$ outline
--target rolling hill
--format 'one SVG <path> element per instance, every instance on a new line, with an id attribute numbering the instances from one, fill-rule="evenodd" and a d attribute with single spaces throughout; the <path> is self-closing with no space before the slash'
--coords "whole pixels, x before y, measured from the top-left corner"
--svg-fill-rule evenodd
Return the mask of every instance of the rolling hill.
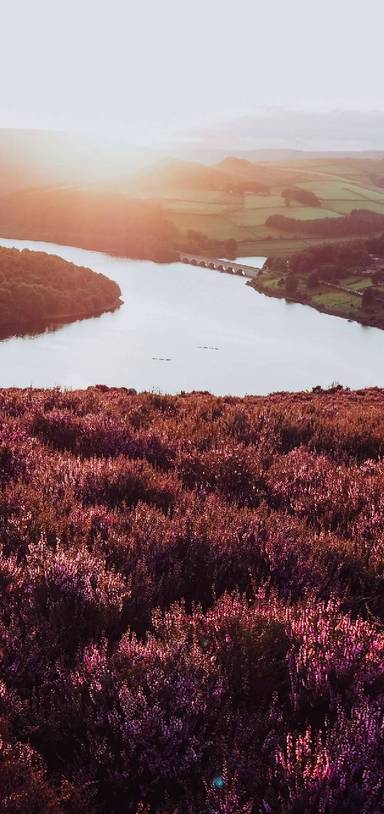
<path id="1" fill-rule="evenodd" d="M 178 247 L 184 249 L 191 231 L 204 236 L 203 245 L 233 239 L 237 242 L 239 255 L 250 256 L 284 255 L 328 238 L 327 230 L 334 235 L 334 229 L 327 226 L 331 221 L 361 209 L 384 215 L 384 161 L 380 153 L 356 154 L 352 158 L 344 155 L 291 152 L 240 152 L 209 164 L 172 158 L 149 164 L 150 152 L 146 153 L 147 166 L 133 170 L 133 153 L 123 147 L 112 151 L 106 144 L 90 146 L 89 142 L 65 134 L 36 131 L 0 131 L 0 235 L 7 237 L 18 237 L 66 243 L 150 259 L 175 259 Z M 324 219 L 324 234 L 316 233 L 305 222 Z M 283 219 L 287 216 L 295 221 L 295 228 L 290 235 Z M 283 198 L 286 189 L 296 189 L 298 200 Z M 312 199 L 321 205 L 310 205 Z"/>

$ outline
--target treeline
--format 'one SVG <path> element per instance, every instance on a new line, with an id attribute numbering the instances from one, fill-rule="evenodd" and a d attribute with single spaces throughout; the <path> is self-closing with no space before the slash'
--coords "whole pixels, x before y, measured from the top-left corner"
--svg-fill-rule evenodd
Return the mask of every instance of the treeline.
<path id="1" fill-rule="evenodd" d="M 290 187 L 283 190 L 281 194 L 284 199 L 287 206 L 289 206 L 291 202 L 301 203 L 303 205 L 309 207 L 318 207 L 322 204 L 319 199 L 314 192 L 307 190 L 302 189 L 298 187 Z"/>
<path id="2" fill-rule="evenodd" d="M 224 257 L 228 259 L 235 259 L 238 254 L 238 245 L 236 240 L 231 238 L 221 241 L 207 236 L 200 232 L 195 230 L 188 230 L 186 236 L 179 242 L 183 252 L 194 254 L 199 254 L 215 258 Z"/>
<path id="3" fill-rule="evenodd" d="M 306 274 L 314 270 L 318 271 L 323 279 L 327 279 L 324 274 L 325 268 L 329 271 L 333 269 L 336 277 L 348 276 L 348 272 L 360 271 L 368 266 L 371 261 L 371 255 L 384 258 L 384 236 L 376 239 L 361 241 L 355 241 L 315 246 L 298 253 L 289 258 L 289 269 L 290 273 Z"/>
<path id="4" fill-rule="evenodd" d="M 5 814 L 318 814 L 380 814 L 384 811 L 383 576 L 384 546 L 384 391 L 375 389 L 351 393 L 336 386 L 327 391 L 244 398 L 216 398 L 204 393 L 172 397 L 99 387 L 84 391 L 4 390 L 0 393 L 0 809 Z"/>
<path id="5" fill-rule="evenodd" d="M 352 212 L 344 216 L 333 218 L 320 218 L 304 220 L 292 218 L 277 214 L 267 218 L 265 225 L 272 228 L 292 234 L 331 237 L 374 233 L 384 229 L 384 215 L 367 210 L 352 210 Z"/>
<path id="6" fill-rule="evenodd" d="M 346 275 L 346 271 L 366 267 L 371 261 L 373 256 L 384 259 L 384 233 L 381 237 L 337 243 L 331 243 L 313 246 L 288 257 L 276 256 L 269 256 L 265 262 L 264 268 L 277 271 L 302 274 L 306 275 L 311 272 L 320 270 L 324 267 L 330 265 L 338 268 Z"/>
<path id="7" fill-rule="evenodd" d="M 0 248 L 0 330 L 3 335 L 30 328 L 41 323 L 46 324 L 62 319 L 69 320 L 102 312 L 118 305 L 121 292 L 117 284 L 102 274 L 83 267 L 78 267 L 58 257 L 41 252 L 35 252 L 25 249 L 21 252 L 16 249 Z"/>
<path id="8" fill-rule="evenodd" d="M 383 186 L 384 188 L 384 176 L 382 175 L 372 175 L 371 177 L 371 181 L 377 186 L 382 188 Z"/>
<path id="9" fill-rule="evenodd" d="M 324 266 L 332 265 L 336 266 L 342 270 L 359 267 L 369 262 L 370 256 L 370 252 L 365 241 L 353 241 L 347 242 L 314 246 L 294 254 L 289 257 L 268 257 L 263 268 L 278 271 L 305 275 L 311 272 L 320 270 Z M 383 250 L 384 252 L 384 240 L 382 239 Z"/>
<path id="10" fill-rule="evenodd" d="M 167 219 L 160 205 L 150 202 L 129 198 L 123 194 L 94 192 L 70 189 L 38 189 L 15 194 L 0 200 L 0 216 L 1 232 L 6 236 L 11 235 L 19 238 L 43 240 L 102 251 L 136 259 L 146 259 L 158 262 L 172 262 L 177 260 L 181 250 L 217 256 L 224 254 L 231 258 L 236 256 L 237 244 L 233 239 L 222 241 L 209 238 L 200 232 L 191 230 L 185 235 L 181 234 L 173 223 Z"/>

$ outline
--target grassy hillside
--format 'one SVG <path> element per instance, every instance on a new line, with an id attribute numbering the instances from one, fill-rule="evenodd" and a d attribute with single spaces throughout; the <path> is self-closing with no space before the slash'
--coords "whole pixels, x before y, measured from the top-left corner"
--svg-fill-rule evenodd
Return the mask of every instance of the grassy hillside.
<path id="1" fill-rule="evenodd" d="M 199 393 L 168 397 L 99 387 L 84 391 L 0 390 L 0 588 L 0 811 L 42 814 L 256 814 L 378 814 L 384 810 L 384 600 L 382 587 L 384 554 L 384 390 L 351 392 L 334 387 L 327 391 L 244 398 L 218 398 Z"/>
<path id="2" fill-rule="evenodd" d="M 210 168 L 199 167 L 193 180 L 192 165 L 188 165 L 190 171 L 185 172 L 173 162 L 172 177 L 184 178 L 177 188 L 174 182 L 170 182 L 169 173 L 165 176 L 163 167 L 159 182 L 158 170 L 146 171 L 145 182 L 140 193 L 157 198 L 167 215 L 184 234 L 190 229 L 198 230 L 215 239 L 233 238 L 238 241 L 241 255 L 278 255 L 324 241 L 327 235 L 312 238 L 304 235 L 288 238 L 284 231 L 265 226 L 268 216 L 279 214 L 302 220 L 322 218 L 336 218 L 358 208 L 384 214 L 384 189 L 381 182 L 384 171 L 384 161 L 371 159 L 318 159 L 295 161 L 255 163 L 242 159 L 228 158 Z M 305 206 L 293 200 L 288 207 L 282 194 L 285 189 L 292 186 L 315 194 L 320 201 L 320 206 Z M 236 188 L 236 179 L 264 185 L 267 189 L 257 194 Z M 218 183 L 218 173 L 222 175 L 222 183 Z M 232 178 L 232 187 L 227 181 Z"/>
<path id="3" fill-rule="evenodd" d="M 335 220 L 355 210 L 366 210 L 384 215 L 384 159 L 312 159 L 257 163 L 234 157 L 229 157 L 212 166 L 177 160 L 163 160 L 134 174 L 123 173 L 118 179 L 114 176 L 102 182 L 95 176 L 94 183 L 83 181 L 76 187 L 73 182 L 20 189 L 0 196 L 0 234 L 7 236 L 42 239 L 123 254 L 128 256 L 164 261 L 175 259 L 177 251 L 188 248 L 188 232 L 199 233 L 209 240 L 214 254 L 214 241 L 237 240 L 239 254 L 246 256 L 259 255 L 284 255 L 334 238 L 327 225 L 330 219 Z M 275 215 L 289 218 L 304 226 L 291 235 L 282 227 L 266 222 Z M 309 234 L 304 222 L 324 219 L 324 233 Z"/>
<path id="4" fill-rule="evenodd" d="M 165 218 L 161 208 L 154 203 L 130 198 L 124 194 L 86 187 L 37 187 L 0 197 L 0 232 L 1 236 L 50 241 L 118 254 L 135 258 L 169 261 L 176 259 L 173 243 L 177 231 L 171 222 Z"/>

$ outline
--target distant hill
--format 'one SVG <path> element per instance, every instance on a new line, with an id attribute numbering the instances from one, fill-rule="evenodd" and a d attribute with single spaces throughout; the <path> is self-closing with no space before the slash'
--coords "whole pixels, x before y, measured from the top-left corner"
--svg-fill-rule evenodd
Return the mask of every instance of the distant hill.
<path id="1" fill-rule="evenodd" d="M 250 160 L 243 158 L 239 158 L 235 156 L 231 156 L 224 159 L 217 164 L 216 163 L 216 168 L 226 173 L 233 175 L 237 175 L 250 177 L 254 177 L 259 169 Z"/>
<path id="2" fill-rule="evenodd" d="M 230 180 L 225 174 L 214 168 L 203 165 L 196 162 L 187 162 L 174 159 L 165 159 L 152 166 L 145 168 L 131 179 L 131 185 L 134 190 L 154 192 L 159 191 L 175 191 L 185 189 L 195 189 L 202 190 L 221 189 L 226 187 Z"/>
<path id="3" fill-rule="evenodd" d="M 209 164 L 216 164 L 226 159 L 229 153 L 242 160 L 252 163 L 276 162 L 320 160 L 334 159 L 339 160 L 344 158 L 384 160 L 384 150 L 332 150 L 328 151 L 284 149 L 279 148 L 237 149 L 210 148 L 202 146 L 197 148 L 193 145 L 173 150 L 173 154 L 179 158 L 197 161 Z"/>
<path id="4" fill-rule="evenodd" d="M 0 198 L 0 235 L 49 241 L 66 244 L 138 258 L 162 261 L 176 259 L 172 244 L 178 231 L 165 217 L 160 207 L 150 202 L 131 199 L 120 193 L 109 193 L 73 187 L 47 187 L 14 192 Z"/>
<path id="5" fill-rule="evenodd" d="M 91 189 L 46 187 L 15 192 L 0 198 L 0 236 L 39 240 L 75 246 L 137 259 L 146 259 L 158 262 L 170 262 L 178 260 L 180 250 L 215 257 L 219 256 L 234 257 L 237 253 L 236 241 L 223 239 L 219 240 L 208 238 L 205 234 L 195 230 L 189 230 L 183 235 L 167 216 L 166 212 L 156 201 L 131 198 L 124 194 Z"/>
<path id="6" fill-rule="evenodd" d="M 288 189 L 300 190 L 296 199 L 290 201 L 289 215 L 298 220 L 339 218 L 353 210 L 363 208 L 384 215 L 384 154 L 379 151 L 329 153 L 294 150 L 262 150 L 236 151 L 230 155 L 224 151 L 174 146 L 166 159 L 164 150 L 142 150 L 63 133 L 34 130 L 0 130 L 0 234 L 4 236 L 59 242 L 136 258 L 169 261 L 177 259 L 179 250 L 204 251 L 216 257 L 227 239 L 235 240 L 241 255 L 269 255 L 287 251 L 289 239 L 293 250 L 304 247 L 301 237 L 304 228 L 286 222 L 283 192 Z M 315 225 L 313 235 L 322 237 L 322 225 Z M 281 221 L 267 221 L 272 216 L 280 216 Z M 204 163 L 209 154 L 211 164 Z M 197 160 L 184 160 L 191 155 Z"/>
<path id="7" fill-rule="evenodd" d="M 5 193 L 27 188 L 47 185 L 104 184 L 117 184 L 122 176 L 132 173 L 133 169 L 155 159 L 157 153 L 141 149 L 94 139 L 84 136 L 62 132 L 38 130 L 0 129 L 0 193 Z"/>
<path id="8" fill-rule="evenodd" d="M 237 162 L 248 165 L 253 168 L 252 164 L 235 159 L 228 159 L 215 166 L 209 166 L 196 162 L 189 162 L 172 159 L 165 159 L 150 167 L 144 169 L 131 179 L 131 189 L 135 191 L 156 193 L 173 192 L 189 190 L 200 191 L 224 191 L 249 192 L 268 194 L 268 187 L 257 179 L 255 172 L 237 172 Z M 232 160 L 234 164 L 234 171 L 232 171 Z"/>
<path id="9" fill-rule="evenodd" d="M 297 183 L 295 182 L 306 180 L 302 170 L 298 172 L 294 166 L 287 166 L 269 163 L 256 163 L 248 159 L 234 156 L 227 157 L 215 165 L 215 168 L 232 176 L 250 179 L 268 188 L 275 186 Z M 308 180 L 311 178 L 308 172 Z"/>

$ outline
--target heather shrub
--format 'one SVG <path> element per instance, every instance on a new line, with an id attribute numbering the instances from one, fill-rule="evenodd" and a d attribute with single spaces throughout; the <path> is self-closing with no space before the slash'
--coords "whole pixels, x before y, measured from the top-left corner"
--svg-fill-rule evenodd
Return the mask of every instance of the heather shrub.
<path id="1" fill-rule="evenodd" d="M 199 453 L 194 451 L 180 456 L 178 470 L 185 486 L 209 492 L 216 492 L 240 505 L 257 506 L 265 493 L 263 471 L 263 465 L 255 451 L 244 445 L 228 446 L 221 446 Z"/>
<path id="2" fill-rule="evenodd" d="M 216 398 L 206 393 L 160 396 L 101 386 L 84 391 L 0 390 L 0 810 L 14 814 L 28 812 L 64 814 L 252 814 L 384 814 L 384 630 L 383 566 L 384 560 L 384 392 L 374 389 L 355 393 L 338 388 L 311 393 L 275 394 L 269 397 Z"/>
<path id="3" fill-rule="evenodd" d="M 52 447 L 63 452 L 70 452 L 85 458 L 100 457 L 115 457 L 121 455 L 125 455 L 132 459 L 139 458 L 146 459 L 155 466 L 165 470 L 169 469 L 175 455 L 175 451 L 170 443 L 162 439 L 158 433 L 147 431 L 136 433 L 127 420 L 117 420 L 112 416 L 96 414 L 91 414 L 84 417 L 78 415 L 74 415 L 66 410 L 52 410 L 48 412 L 36 412 L 29 423 L 31 434 L 37 437 Z"/>
<path id="4" fill-rule="evenodd" d="M 0 487 L 4 487 L 8 482 L 15 481 L 24 477 L 32 463 L 33 453 L 33 443 L 26 433 L 13 422 L 12 423 L 6 422 L 0 428 Z"/>
<path id="5" fill-rule="evenodd" d="M 129 587 L 122 576 L 106 569 L 103 560 L 90 555 L 85 549 L 64 550 L 59 547 L 54 551 L 47 548 L 43 540 L 37 545 L 31 547 L 23 570 L 10 561 L 8 569 L 3 568 L 1 576 L 6 592 L 4 621 L 12 620 L 10 641 L 6 627 L 0 634 L 0 640 L 6 648 L 3 663 L 4 676 L 8 677 L 10 684 L 24 682 L 30 685 L 49 670 L 55 672 L 53 661 L 60 658 L 67 663 L 75 654 L 78 647 L 85 642 L 97 639 L 107 632 L 113 638 L 120 629 L 120 617 L 125 603 L 129 598 Z"/>
<path id="6" fill-rule="evenodd" d="M 383 811 L 384 780 L 382 771 L 383 753 L 383 718 L 382 709 L 364 702 L 354 707 L 347 715 L 341 708 L 333 726 L 326 726 L 322 732 L 315 733 L 310 727 L 302 734 L 288 734 L 284 745 L 276 751 L 276 766 L 271 773 L 268 794 L 268 804 L 264 807 L 265 811 L 288 814 L 295 812 L 316 812 L 348 814 L 352 811 L 360 811 L 366 814 L 378 814 Z"/>
<path id="7" fill-rule="evenodd" d="M 103 460 L 94 459 L 85 462 L 81 467 L 77 467 L 74 477 L 77 482 L 75 488 L 81 500 L 87 505 L 104 504 L 110 508 L 121 505 L 130 507 L 136 505 L 140 500 L 158 507 L 166 513 L 176 504 L 179 488 L 177 480 L 174 476 L 161 474 L 144 462 L 134 462 L 121 457 L 112 461 L 107 459 Z"/>
<path id="8" fill-rule="evenodd" d="M 311 720 L 313 715 L 334 712 L 341 703 L 346 711 L 360 692 L 371 696 L 381 695 L 384 690 L 384 634 L 373 625 L 359 618 L 352 620 L 349 614 L 341 614 L 339 601 L 331 600 L 327 604 L 308 602 L 300 612 L 291 611 L 292 633 L 296 636 L 298 645 L 293 657 L 294 665 L 291 670 L 292 694 L 294 706 L 306 720 Z"/>
<path id="9" fill-rule="evenodd" d="M 66 411 L 53 410 L 48 413 L 36 413 L 32 418 L 30 425 L 31 433 L 59 451 L 68 451 L 85 457 L 102 456 L 115 456 L 122 453 L 135 458 L 137 446 L 133 437 L 124 425 L 117 426 L 112 420 L 99 415 L 91 415 L 84 418 Z"/>
<path id="10" fill-rule="evenodd" d="M 30 745 L 15 741 L 3 720 L 0 720 L 0 810 L 6 814 L 24 814 L 29 811 L 38 814 L 74 814 L 84 806 L 88 807 L 89 812 L 93 811 L 90 795 L 80 792 L 63 777 L 58 777 L 55 784 L 50 783 L 47 776 L 47 769 L 40 755 Z"/>
<path id="11" fill-rule="evenodd" d="M 224 676 L 231 695 L 231 703 L 249 712 L 262 707 L 277 694 L 287 695 L 289 682 L 289 674 L 287 654 L 291 643 L 284 623 L 261 613 L 248 602 L 237 597 L 224 596 L 207 614 L 201 621 L 202 633 L 201 646 L 205 652 L 215 655 L 219 665 L 220 673 Z"/>

